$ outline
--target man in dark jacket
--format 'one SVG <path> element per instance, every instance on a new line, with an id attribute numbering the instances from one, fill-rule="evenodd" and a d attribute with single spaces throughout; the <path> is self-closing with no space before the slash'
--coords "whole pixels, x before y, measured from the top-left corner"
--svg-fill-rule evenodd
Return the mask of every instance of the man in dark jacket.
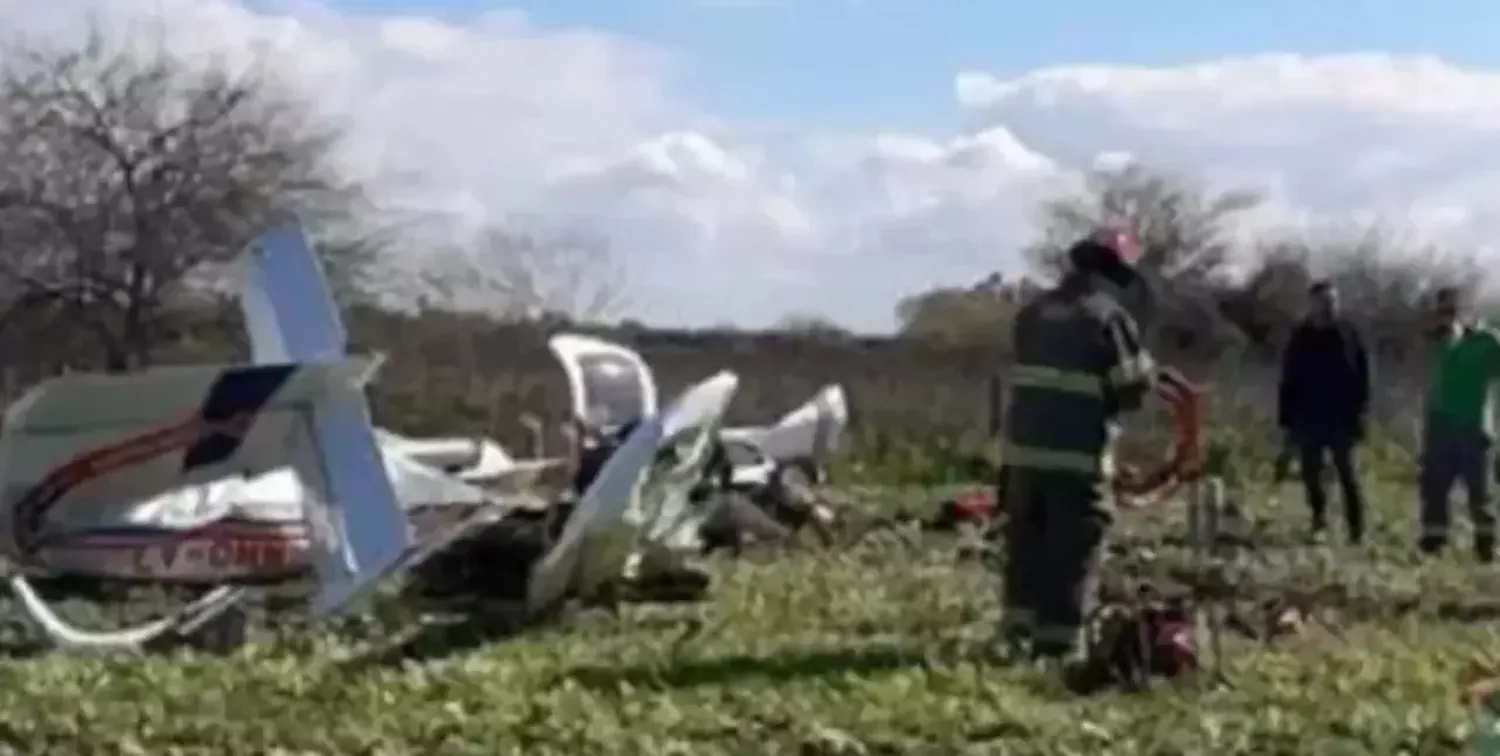
<path id="1" fill-rule="evenodd" d="M 1320 282 L 1310 287 L 1311 313 L 1295 328 L 1284 351 L 1279 389 L 1278 422 L 1300 457 L 1301 475 L 1312 516 L 1313 536 L 1320 539 L 1326 527 L 1325 456 L 1331 459 L 1342 491 L 1349 541 L 1357 544 L 1362 540 L 1365 525 L 1364 500 L 1355 464 L 1355 447 L 1363 438 L 1371 394 L 1371 373 L 1366 345 L 1357 330 L 1340 315 L 1337 294 L 1329 282 Z"/>

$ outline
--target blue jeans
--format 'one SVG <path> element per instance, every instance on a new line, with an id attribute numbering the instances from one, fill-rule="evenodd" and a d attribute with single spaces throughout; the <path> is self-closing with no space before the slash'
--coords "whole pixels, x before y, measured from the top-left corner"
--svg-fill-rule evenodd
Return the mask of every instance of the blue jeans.
<path id="1" fill-rule="evenodd" d="M 1492 465 L 1493 445 L 1491 439 L 1481 431 L 1455 428 L 1429 423 L 1425 429 L 1420 461 L 1420 523 L 1419 546 L 1425 553 L 1435 553 L 1447 545 L 1451 530 L 1450 497 L 1454 484 L 1461 484 L 1465 491 L 1475 535 L 1475 545 L 1481 557 L 1488 558 L 1493 555 L 1495 536 L 1495 516 L 1489 500 L 1490 477 L 1493 472 Z"/>

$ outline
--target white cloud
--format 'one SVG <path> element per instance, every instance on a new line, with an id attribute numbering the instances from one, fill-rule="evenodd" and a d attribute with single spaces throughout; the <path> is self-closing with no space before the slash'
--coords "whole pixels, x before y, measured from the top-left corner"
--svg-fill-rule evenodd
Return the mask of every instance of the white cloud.
<path id="1" fill-rule="evenodd" d="M 478 220 L 521 214 L 567 219 L 606 236 L 632 264 L 648 317 L 765 322 L 788 310 L 820 310 L 862 325 L 881 325 L 899 294 L 1017 264 L 1015 250 L 1028 238 L 1035 201 L 1072 185 L 1081 169 L 1135 160 L 1191 171 L 1221 185 L 1267 189 L 1286 219 L 1378 217 L 1395 226 L 1482 245 L 1500 220 L 1500 73 L 1461 70 L 1431 57 L 1266 55 L 1169 68 L 1082 66 L 1052 68 L 1006 79 L 979 72 L 959 73 L 953 84 L 965 129 L 955 135 L 896 134 L 871 123 L 866 135 L 800 135 L 793 143 L 759 144 L 682 100 L 672 84 L 680 59 L 640 41 L 590 30 L 540 31 L 517 12 L 495 11 L 466 20 L 348 14 L 311 2 L 245 3 L 238 0 L 77 0 L 67 3 L 0 3 L 0 27 L 15 35 L 77 32 L 91 9 L 116 27 L 159 19 L 176 49 L 246 61 L 259 54 L 298 79 L 329 111 L 348 118 L 358 142 L 351 159 L 388 179 L 390 195 Z"/>
<path id="2" fill-rule="evenodd" d="M 1272 188 L 1286 204 L 1320 213 L 1378 212 L 1395 224 L 1419 223 L 1426 214 L 1412 211 L 1432 204 L 1466 208 L 1467 214 L 1494 217 L 1493 189 L 1500 188 L 1500 102 L 1500 73 L 1464 71 L 1432 58 L 1368 54 L 1314 58 L 1268 55 L 1167 69 L 1112 67 L 1057 68 L 1002 81 L 983 74 L 960 74 L 956 87 L 960 101 L 983 123 L 1005 122 L 1028 144 L 1047 154 L 1087 158 L 1090 152 L 1114 145 L 1146 163 L 1173 165 L 1228 181 Z"/>
<path id="3" fill-rule="evenodd" d="M 864 203 L 866 227 L 897 228 L 908 257 L 924 259 L 916 250 L 950 250 L 952 267 L 994 265 L 1027 235 L 1027 208 L 1039 195 L 1068 184 L 1078 168 L 1135 160 L 1194 173 L 1218 185 L 1261 189 L 1270 195 L 1269 210 L 1257 222 L 1302 223 L 1373 218 L 1406 232 L 1483 252 L 1500 220 L 1500 73 L 1460 69 L 1433 58 L 1368 54 L 1318 57 L 1267 55 L 1156 69 L 1119 66 L 1057 67 L 1003 80 L 985 73 L 962 73 L 955 78 L 955 92 L 972 135 L 1003 132 L 1004 140 L 1050 162 L 998 159 L 974 176 L 957 173 L 928 183 L 939 166 L 952 166 L 951 150 L 932 140 L 904 140 L 897 151 L 909 165 L 897 182 L 904 193 L 927 199 L 921 210 L 909 212 L 890 204 Z M 964 252 L 959 244 L 922 245 L 922 239 L 993 239 L 1001 244 Z M 909 274 L 920 281 L 922 268 L 914 263 Z"/>

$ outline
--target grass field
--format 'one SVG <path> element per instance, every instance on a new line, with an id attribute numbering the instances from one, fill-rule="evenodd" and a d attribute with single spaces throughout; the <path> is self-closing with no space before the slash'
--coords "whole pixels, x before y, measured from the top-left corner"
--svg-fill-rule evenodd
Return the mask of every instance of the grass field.
<path id="1" fill-rule="evenodd" d="M 436 629 L 381 653 L 356 653 L 356 638 L 397 633 L 401 612 L 384 610 L 339 629 L 280 631 L 228 657 L 172 655 L 17 659 L 0 666 L 0 741 L 24 754 L 156 754 L 951 754 L 1463 754 L 1472 716 L 1457 694 L 1465 669 L 1500 655 L 1500 635 L 1484 616 L 1500 581 L 1470 563 L 1465 541 L 1440 563 L 1421 568 L 1411 556 L 1409 491 L 1378 487 L 1379 516 L 1373 544 L 1359 550 L 1298 545 L 1305 518 L 1297 495 L 1246 497 L 1258 531 L 1244 554 L 1241 594 L 1325 590 L 1318 616 L 1302 633 L 1267 643 L 1230 638 L 1223 687 L 1184 682 L 1141 693 L 1075 698 L 1035 670 L 989 666 L 980 652 L 996 618 L 995 583 L 980 564 L 957 559 L 951 541 L 903 545 L 886 536 L 847 550 L 715 565 L 721 577 L 712 602 L 691 606 L 631 606 L 616 618 L 597 610 L 522 637 L 488 642 L 472 627 Z M 1171 508 L 1125 519 L 1111 568 L 1166 575 L 1182 565 L 1183 553 L 1161 541 L 1180 514 Z"/>

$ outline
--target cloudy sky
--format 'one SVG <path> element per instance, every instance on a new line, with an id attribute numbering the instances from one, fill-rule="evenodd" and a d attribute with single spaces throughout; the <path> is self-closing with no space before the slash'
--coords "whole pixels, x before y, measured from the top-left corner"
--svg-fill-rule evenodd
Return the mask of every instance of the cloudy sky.
<path id="1" fill-rule="evenodd" d="M 1029 4 L 988 0 L 403 0 L 0 0 L 0 31 L 32 35 L 76 33 L 94 11 L 116 28 L 165 29 L 170 45 L 266 55 L 354 128 L 357 159 L 388 180 L 389 201 L 446 211 L 468 222 L 524 216 L 574 225 L 606 238 L 629 266 L 637 314 L 656 322 L 764 324 L 788 312 L 820 313 L 860 329 L 886 329 L 897 297 L 937 284 L 966 282 L 990 270 L 1021 270 L 1016 249 L 1030 237 L 1035 201 L 1058 192 L 1098 159 L 1122 155 L 1198 174 L 1213 183 L 1266 191 L 1278 224 L 1375 217 L 1394 227 L 1483 251 L 1500 235 L 1500 50 L 1493 43 L 1500 5 L 1462 0 L 1262 0 L 1256 3 L 1090 0 Z"/>

